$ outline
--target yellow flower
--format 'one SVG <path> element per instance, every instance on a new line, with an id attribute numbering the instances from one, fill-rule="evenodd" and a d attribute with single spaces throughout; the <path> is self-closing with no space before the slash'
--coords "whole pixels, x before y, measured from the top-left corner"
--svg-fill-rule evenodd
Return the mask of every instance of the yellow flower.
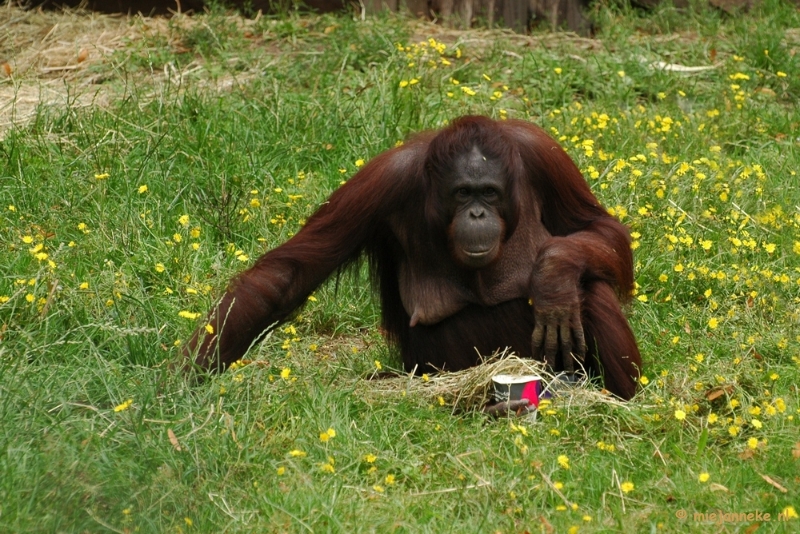
<path id="1" fill-rule="evenodd" d="M 307 456 L 307 453 L 303 451 L 296 449 L 293 450 L 288 453 L 292 457 L 299 458 L 303 458 Z"/>
<path id="2" fill-rule="evenodd" d="M 291 372 L 290 368 L 286 367 L 288 368 L 283 368 L 280 374 L 281 378 L 286 379 L 288 379 L 291 373 Z"/>
<path id="3" fill-rule="evenodd" d="M 187 517 L 184 517 L 184 520 L 187 527 L 191 527 L 193 526 L 193 522 L 191 518 Z"/>
<path id="4" fill-rule="evenodd" d="M 186 227 L 188 227 L 190 222 L 190 218 L 188 214 L 183 214 L 183 215 L 179 217 L 178 222 L 181 226 Z"/>
<path id="5" fill-rule="evenodd" d="M 320 436 L 320 440 L 324 443 L 328 441 L 336 436 L 336 432 L 333 428 L 329 428 L 325 431 L 320 433 L 319 438 Z"/>
<path id="6" fill-rule="evenodd" d="M 569 469 L 570 467 L 569 462 L 569 458 L 565 455 L 560 455 L 557 457 L 557 461 L 560 466 L 565 469 Z"/>
<path id="7" fill-rule="evenodd" d="M 334 473 L 336 471 L 335 470 L 334 466 L 330 463 L 325 463 L 320 466 L 320 469 L 324 472 L 330 473 Z"/>
<path id="8" fill-rule="evenodd" d="M 132 399 L 129 399 L 114 407 L 114 412 L 120 412 L 129 409 L 132 404 Z"/>
<path id="9" fill-rule="evenodd" d="M 713 424 L 717 422 L 718 420 L 718 415 L 713 413 L 710 413 L 708 416 L 707 420 L 709 424 Z"/>
<path id="10" fill-rule="evenodd" d="M 399 83 L 399 87 L 402 88 L 407 87 L 409 84 L 407 80 L 401 80 Z"/>
<path id="11" fill-rule="evenodd" d="M 709 473 L 705 472 L 701 473 L 700 473 L 698 477 L 699 482 L 704 483 L 708 481 L 710 477 Z"/>
<path id="12" fill-rule="evenodd" d="M 142 194 L 148 191 L 148 187 L 146 184 L 142 184 L 144 185 L 139 186 L 138 191 L 139 194 Z"/>
<path id="13" fill-rule="evenodd" d="M 184 310 L 178 313 L 179 316 L 186 319 L 193 320 L 197 319 L 200 315 L 200 313 L 196 313 Z"/>
<path id="14" fill-rule="evenodd" d="M 561 74 L 562 72 L 562 68 L 560 67 L 557 67 L 553 69 L 556 74 Z"/>
<path id="15" fill-rule="evenodd" d="M 103 173 L 101 174 L 96 174 L 94 175 L 95 179 L 99 180 L 103 180 L 109 177 L 111 175 L 108 173 Z"/>
<path id="16" fill-rule="evenodd" d="M 387 474 L 389 475 L 386 475 L 385 480 L 386 485 L 393 485 L 395 482 L 395 475 L 391 474 Z"/>
<path id="17" fill-rule="evenodd" d="M 748 439 L 747 444 L 748 448 L 753 450 L 757 448 L 758 446 L 758 439 L 754 437 L 752 437 Z"/>
<path id="18" fill-rule="evenodd" d="M 364 461 L 371 464 L 375 462 L 377 460 L 377 456 L 373 454 L 369 453 L 365 455 L 364 456 Z"/>
<path id="19" fill-rule="evenodd" d="M 382 493 L 385 491 L 383 487 L 377 484 L 373 486 L 373 490 L 377 492 L 378 493 Z"/>
<path id="20" fill-rule="evenodd" d="M 625 75 L 625 71 L 623 70 L 619 70 L 621 71 L 617 71 L 617 75 L 620 77 L 624 77 Z"/>
<path id="21" fill-rule="evenodd" d="M 276 469 L 276 474 L 279 476 L 281 476 L 285 474 L 285 467 L 281 466 Z"/>
<path id="22" fill-rule="evenodd" d="M 382 369 L 382 365 L 380 361 L 379 360 L 375 360 L 374 363 L 376 370 L 380 370 Z"/>
<path id="23" fill-rule="evenodd" d="M 161 273 L 163 273 L 165 270 L 165 266 L 161 263 L 157 263 L 155 266 L 155 268 L 156 272 Z"/>
<path id="24" fill-rule="evenodd" d="M 787 75 L 786 73 L 781 71 L 777 71 L 776 74 L 777 77 L 786 77 Z M 795 517 L 797 517 L 796 514 Z"/>
<path id="25" fill-rule="evenodd" d="M 623 493 L 627 493 L 631 492 L 634 488 L 634 483 L 630 482 L 631 481 L 626 481 L 621 484 L 620 487 Z"/>
<path id="26" fill-rule="evenodd" d="M 359 159 L 355 162 L 355 166 L 359 168 L 366 164 L 364 159 Z"/>
<path id="27" fill-rule="evenodd" d="M 679 410 L 675 410 L 674 415 L 675 419 L 681 421 L 685 420 L 686 416 L 686 412 L 682 410 L 678 409 Z"/>
<path id="28" fill-rule="evenodd" d="M 644 386 L 646 386 L 649 382 L 649 380 L 647 376 L 643 375 L 641 377 L 640 375 L 639 382 Z"/>
<path id="29" fill-rule="evenodd" d="M 213 334 L 214 332 L 214 328 L 211 324 L 207 324 L 205 327 L 206 332 L 209 334 Z"/>
<path id="30" fill-rule="evenodd" d="M 789 519 L 798 519 L 798 514 L 793 506 L 789 505 L 783 509 L 781 513 L 784 518 Z"/>
<path id="31" fill-rule="evenodd" d="M 709 318 L 708 324 L 709 328 L 714 329 L 715 329 L 719 326 L 719 322 L 717 318 L 713 317 L 710 320 Z"/>

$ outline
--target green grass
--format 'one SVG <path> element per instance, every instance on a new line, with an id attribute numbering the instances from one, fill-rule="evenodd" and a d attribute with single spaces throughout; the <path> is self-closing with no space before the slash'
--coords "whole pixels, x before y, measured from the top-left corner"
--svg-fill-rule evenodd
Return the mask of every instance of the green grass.
<path id="1" fill-rule="evenodd" d="M 769 0 L 750 14 L 731 17 L 699 7 L 683 14 L 666 7 L 647 13 L 603 6 L 593 8 L 601 30 L 595 41 L 542 33 L 527 37 L 498 32 L 455 32 L 391 16 L 358 21 L 348 16 L 262 18 L 246 23 L 216 10 L 191 20 L 179 19 L 93 68 L 105 76 L 110 105 L 40 109 L 32 121 L 6 132 L 0 152 L 0 530 L 16 532 L 312 531 L 507 532 L 707 531 L 718 528 L 694 513 L 771 513 L 758 532 L 795 532 L 799 523 L 776 520 L 781 511 L 800 513 L 800 327 L 800 111 L 800 13 L 790 5 Z M 168 368 L 196 324 L 178 313 L 205 313 L 234 274 L 287 238 L 358 165 L 416 131 L 435 128 L 466 112 L 533 120 L 558 137 L 584 172 L 598 198 L 633 231 L 638 292 L 628 311 L 645 359 L 643 391 L 626 406 L 571 406 L 557 400 L 536 422 L 492 420 L 474 412 L 452 416 L 450 408 L 409 396 L 373 396 L 364 380 L 380 361 L 384 368 L 401 366 L 378 332 L 379 309 L 359 268 L 321 287 L 301 313 L 248 355 L 258 362 L 193 385 Z M 649 66 L 653 61 L 716 68 L 693 74 L 663 71 Z M 730 517 L 729 531 L 744 531 L 758 520 Z"/>

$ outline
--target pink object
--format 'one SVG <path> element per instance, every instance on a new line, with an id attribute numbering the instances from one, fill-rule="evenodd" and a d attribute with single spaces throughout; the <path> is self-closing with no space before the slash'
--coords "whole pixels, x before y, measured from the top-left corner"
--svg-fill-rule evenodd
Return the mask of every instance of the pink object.
<path id="1" fill-rule="evenodd" d="M 527 399 L 530 406 L 538 408 L 542 386 L 542 380 L 540 376 L 536 375 L 524 375 L 520 376 L 506 375 L 496 375 L 492 378 L 494 386 L 494 398 L 496 402 L 503 402 Z"/>
<path id="2" fill-rule="evenodd" d="M 538 407 L 539 403 L 539 389 L 542 381 L 538 379 L 533 381 L 527 382 L 524 386 L 521 395 L 521 399 L 529 399 L 529 406 L 534 406 Z"/>

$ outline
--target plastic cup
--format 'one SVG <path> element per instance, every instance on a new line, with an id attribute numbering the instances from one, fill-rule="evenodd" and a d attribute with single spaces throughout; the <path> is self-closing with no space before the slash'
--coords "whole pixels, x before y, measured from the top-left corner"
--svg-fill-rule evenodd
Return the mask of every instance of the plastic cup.
<path id="1" fill-rule="evenodd" d="M 542 378 L 537 375 L 506 375 L 503 374 L 492 377 L 494 389 L 494 398 L 495 402 L 503 402 L 527 399 L 530 407 L 538 407 L 542 388 Z"/>

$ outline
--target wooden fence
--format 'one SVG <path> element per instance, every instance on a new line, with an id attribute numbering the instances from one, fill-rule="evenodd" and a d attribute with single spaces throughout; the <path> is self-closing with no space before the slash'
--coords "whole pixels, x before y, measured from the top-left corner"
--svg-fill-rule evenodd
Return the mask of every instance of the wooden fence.
<path id="1" fill-rule="evenodd" d="M 348 6 L 370 13 L 375 13 L 385 9 L 396 11 L 407 9 L 419 17 L 441 20 L 457 27 L 468 28 L 477 17 L 491 26 L 502 26 L 521 32 L 526 31 L 532 20 L 539 20 L 554 28 L 561 26 L 585 34 L 589 29 L 589 24 L 583 13 L 583 7 L 590 0 L 302 0 L 303 4 L 316 11 L 325 12 L 341 10 Z M 104 12 L 140 12 L 145 15 L 180 11 L 203 11 L 204 0 L 30 0 L 29 4 L 50 8 L 60 6 L 74 7 L 82 3 L 89 9 Z M 278 6 L 292 5 L 292 0 L 226 0 L 226 4 L 236 7 L 247 6 L 254 11 L 271 12 Z"/>

